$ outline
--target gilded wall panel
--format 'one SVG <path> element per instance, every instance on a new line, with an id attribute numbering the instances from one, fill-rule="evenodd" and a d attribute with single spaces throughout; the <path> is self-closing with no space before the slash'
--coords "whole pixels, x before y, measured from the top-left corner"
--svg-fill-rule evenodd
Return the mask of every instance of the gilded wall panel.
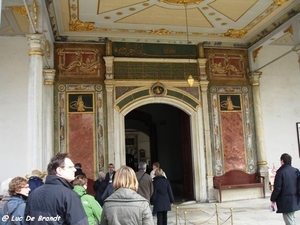
<path id="1" fill-rule="evenodd" d="M 249 80 L 247 76 L 249 70 L 248 65 L 248 56 L 246 50 L 233 50 L 211 49 L 206 49 L 206 59 L 207 57 L 206 71 L 208 75 L 208 79 L 210 82 L 210 84 L 223 85 L 249 85 Z"/>
<path id="2" fill-rule="evenodd" d="M 70 82 L 74 83 L 81 82 L 103 82 L 105 75 L 105 64 L 103 58 L 105 51 L 105 45 L 88 44 L 61 44 L 59 43 L 55 45 L 55 62 L 57 74 L 56 77 L 56 81 Z"/>

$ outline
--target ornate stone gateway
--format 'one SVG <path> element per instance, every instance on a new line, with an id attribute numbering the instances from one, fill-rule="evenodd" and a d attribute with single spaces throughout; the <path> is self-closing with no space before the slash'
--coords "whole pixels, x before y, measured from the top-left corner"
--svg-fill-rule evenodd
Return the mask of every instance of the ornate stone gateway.
<path id="1" fill-rule="evenodd" d="M 114 163 L 116 167 L 126 164 L 125 119 L 126 115 L 139 107 L 149 104 L 168 104 L 186 113 L 187 128 L 190 132 L 185 138 L 189 137 L 191 157 L 193 190 L 195 199 L 200 202 L 213 201 L 215 197 L 212 181 L 213 175 L 221 175 L 232 169 L 239 169 L 251 174 L 258 171 L 263 162 L 263 152 L 257 155 L 257 148 L 255 140 L 254 116 L 253 111 L 252 88 L 247 73 L 248 65 L 247 52 L 242 50 L 231 51 L 227 50 L 211 49 L 204 50 L 201 44 L 197 46 L 132 43 L 113 43 L 109 41 L 105 45 L 73 45 L 57 44 L 56 49 L 56 65 L 58 73 L 56 81 L 55 103 L 56 107 L 55 122 L 56 129 L 55 142 L 57 150 L 69 152 L 73 155 L 75 161 L 80 161 L 91 179 L 95 179 L 97 171 L 106 170 L 108 163 Z M 189 87 L 186 81 L 189 74 L 193 74 L 195 80 L 193 86 Z"/>

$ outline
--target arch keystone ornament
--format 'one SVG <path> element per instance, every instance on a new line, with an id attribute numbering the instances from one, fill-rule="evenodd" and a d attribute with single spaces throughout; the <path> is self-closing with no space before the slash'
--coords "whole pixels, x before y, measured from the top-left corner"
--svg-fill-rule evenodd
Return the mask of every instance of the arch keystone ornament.
<path id="1" fill-rule="evenodd" d="M 153 95 L 160 96 L 164 96 L 166 94 L 166 90 L 162 84 L 158 82 L 154 84 L 151 88 L 151 92 Z"/>

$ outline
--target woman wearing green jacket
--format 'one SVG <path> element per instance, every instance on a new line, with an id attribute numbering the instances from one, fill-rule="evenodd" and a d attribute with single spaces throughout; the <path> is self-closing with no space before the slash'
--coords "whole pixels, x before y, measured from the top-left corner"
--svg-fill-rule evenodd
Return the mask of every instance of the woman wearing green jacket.
<path id="1" fill-rule="evenodd" d="M 74 189 L 73 189 L 80 197 L 83 207 L 88 218 L 89 225 L 101 224 L 100 223 L 101 219 L 102 209 L 100 205 L 95 199 L 92 195 L 87 194 L 86 190 L 87 186 L 87 178 L 82 175 L 78 175 L 72 183 L 73 183 Z"/>

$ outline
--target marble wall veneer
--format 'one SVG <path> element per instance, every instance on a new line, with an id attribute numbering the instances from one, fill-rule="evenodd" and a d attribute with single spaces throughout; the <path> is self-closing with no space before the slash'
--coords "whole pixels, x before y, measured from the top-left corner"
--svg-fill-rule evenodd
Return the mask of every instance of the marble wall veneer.
<path id="1" fill-rule="evenodd" d="M 94 154 L 95 145 L 94 136 L 94 117 L 93 113 L 73 113 L 68 116 L 68 134 L 69 142 L 68 144 L 69 148 L 69 152 L 71 155 L 74 163 L 80 162 L 82 165 L 83 172 L 90 178 L 94 179 L 94 167 L 93 162 L 95 161 Z"/>

